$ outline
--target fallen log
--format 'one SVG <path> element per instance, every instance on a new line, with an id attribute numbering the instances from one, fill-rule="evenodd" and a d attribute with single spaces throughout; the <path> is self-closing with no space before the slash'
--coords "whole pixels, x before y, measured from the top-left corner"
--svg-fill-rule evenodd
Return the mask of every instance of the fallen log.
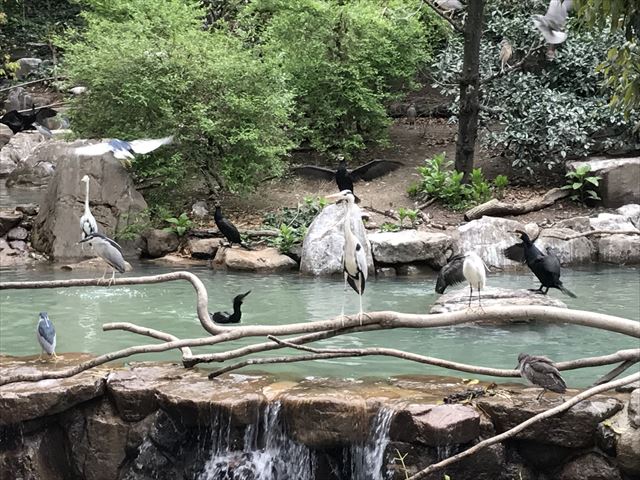
<path id="1" fill-rule="evenodd" d="M 478 219 L 486 215 L 499 217 L 509 215 L 522 215 L 534 211 L 540 210 L 550 206 L 559 200 L 565 198 L 570 195 L 570 191 L 557 188 L 553 188 L 540 197 L 535 198 L 522 203 L 507 203 L 494 199 L 472 208 L 464 214 L 464 219 L 467 221 Z"/>

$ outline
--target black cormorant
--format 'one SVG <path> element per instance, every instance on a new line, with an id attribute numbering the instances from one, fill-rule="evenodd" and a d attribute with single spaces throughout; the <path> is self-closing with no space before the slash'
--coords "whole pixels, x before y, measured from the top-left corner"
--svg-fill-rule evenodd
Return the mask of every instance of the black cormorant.
<path id="1" fill-rule="evenodd" d="M 233 311 L 232 315 L 227 312 L 216 312 L 210 315 L 211 320 L 217 323 L 225 324 L 228 323 L 239 323 L 241 319 L 241 307 L 243 300 L 251 291 L 246 292 L 246 293 L 235 296 L 233 300 Z"/>
<path id="2" fill-rule="evenodd" d="M 12 131 L 15 134 L 24 130 L 31 130 L 35 129 L 33 124 L 37 122 L 37 123 L 41 124 L 43 120 L 57 115 L 56 111 L 48 107 L 39 108 L 37 112 L 33 105 L 30 113 L 21 113 L 16 110 L 12 110 L 3 115 L 0 119 L 0 123 L 7 125 Z"/>

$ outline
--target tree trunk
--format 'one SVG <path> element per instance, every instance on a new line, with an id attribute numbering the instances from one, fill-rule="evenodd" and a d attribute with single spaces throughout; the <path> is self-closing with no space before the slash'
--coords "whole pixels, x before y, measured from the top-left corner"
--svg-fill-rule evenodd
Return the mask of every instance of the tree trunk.
<path id="1" fill-rule="evenodd" d="M 485 0 L 469 0 L 467 7 L 467 16 L 464 27 L 464 47 L 463 68 L 461 73 L 460 86 L 459 125 L 456 149 L 455 170 L 464 173 L 463 181 L 467 182 L 473 167 L 475 143 L 477 135 L 479 106 L 479 97 L 480 79 L 479 72 L 480 50 L 483 22 L 483 13 Z"/>

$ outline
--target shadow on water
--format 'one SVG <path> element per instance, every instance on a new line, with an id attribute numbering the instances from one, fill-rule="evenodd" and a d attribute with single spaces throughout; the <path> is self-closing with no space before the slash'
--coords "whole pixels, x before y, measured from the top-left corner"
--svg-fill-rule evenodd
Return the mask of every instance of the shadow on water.
<path id="1" fill-rule="evenodd" d="M 130 322 L 169 332 L 181 338 L 197 338 L 205 335 L 196 316 L 194 291 L 187 282 L 171 282 L 158 285 L 0 291 L 0 353 L 15 355 L 39 354 L 35 331 L 39 311 L 47 311 L 58 332 L 58 352 L 81 351 L 100 354 L 135 345 L 155 342 L 126 332 L 102 332 L 102 324 L 109 322 Z M 528 324 L 505 327 L 465 326 L 430 329 L 391 330 L 348 335 L 323 341 L 322 346 L 349 348 L 382 346 L 462 362 L 499 368 L 515 368 L 519 352 L 544 354 L 558 361 L 610 353 L 619 349 L 637 347 L 637 341 L 619 334 L 571 325 Z M 343 286 L 341 278 L 311 278 L 295 274 L 273 275 L 214 272 L 204 266 L 189 269 L 203 280 L 208 290 L 210 311 L 231 310 L 233 295 L 252 289 L 243 306 L 243 324 L 274 325 L 331 318 L 339 313 Z M 598 267 L 563 270 L 563 282 L 579 296 L 575 300 L 552 290 L 550 294 L 573 308 L 611 314 L 636 320 L 640 320 L 640 276 L 637 267 Z M 285 373 L 299 377 L 387 377 L 406 374 L 456 374 L 438 368 L 385 357 L 368 357 L 328 360 L 264 367 L 265 371 Z M 364 310 L 392 310 L 410 313 L 426 313 L 437 297 L 433 290 L 435 276 L 370 279 L 364 298 Z M 89 273 L 65 272 L 47 265 L 33 269 L 0 270 L 1 281 L 62 279 L 93 276 Z M 534 277 L 528 273 L 492 273 L 487 282 L 492 286 L 532 288 L 538 286 Z M 586 386 L 607 371 L 607 367 L 564 372 L 571 386 Z M 131 276 L 165 273 L 175 269 L 146 262 L 137 262 Z M 232 343 L 194 351 L 219 351 L 265 340 L 261 339 L 242 339 Z M 180 360 L 177 351 L 138 356 L 137 360 Z M 359 299 L 349 291 L 346 298 L 345 313 L 356 313 Z"/>

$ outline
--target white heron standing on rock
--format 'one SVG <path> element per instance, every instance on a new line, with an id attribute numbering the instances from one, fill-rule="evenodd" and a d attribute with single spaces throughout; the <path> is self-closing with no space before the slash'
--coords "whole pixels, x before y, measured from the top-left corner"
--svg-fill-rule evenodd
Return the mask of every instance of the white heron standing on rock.
<path id="1" fill-rule="evenodd" d="M 479 305 L 481 308 L 481 290 L 486 286 L 486 271 L 488 270 L 482 258 L 476 253 L 472 251 L 468 253 L 456 255 L 442 268 L 438 276 L 435 289 L 437 293 L 443 294 L 447 286 L 461 283 L 466 280 L 470 285 L 469 308 L 471 307 L 471 303 L 474 287 L 478 292 Z"/>
<path id="2" fill-rule="evenodd" d="M 344 190 L 339 193 L 327 196 L 326 199 L 335 202 L 346 202 L 345 214 L 342 220 L 344 236 L 344 246 L 342 262 L 345 281 L 341 315 L 344 316 L 344 306 L 347 282 L 359 296 L 360 308 L 359 315 L 359 319 L 362 324 L 363 313 L 362 298 L 365 288 L 368 271 L 365 250 L 363 246 L 355 234 L 351 231 L 351 219 L 353 207 L 355 203 L 355 198 L 352 192 L 348 190 Z"/>
<path id="3" fill-rule="evenodd" d="M 82 239 L 84 239 L 88 236 L 98 232 L 97 222 L 95 218 L 91 212 L 89 204 L 89 185 L 90 179 L 88 175 L 84 175 L 81 180 L 86 185 L 85 202 L 85 206 L 84 213 L 80 219 L 80 223 Z"/>

